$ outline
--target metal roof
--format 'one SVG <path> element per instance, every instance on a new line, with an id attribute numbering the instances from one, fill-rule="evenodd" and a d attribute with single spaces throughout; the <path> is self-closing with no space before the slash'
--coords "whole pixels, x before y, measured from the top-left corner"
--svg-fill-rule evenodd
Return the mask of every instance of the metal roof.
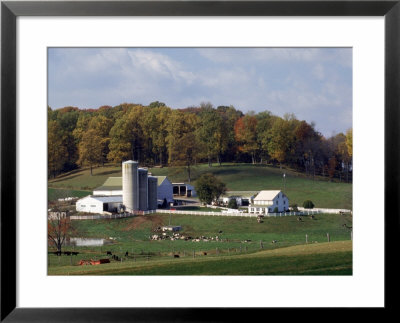
<path id="1" fill-rule="evenodd" d="M 94 191 L 103 191 L 118 190 L 122 190 L 122 177 L 109 177 L 104 183 L 103 185 L 94 189 Z M 150 176 L 157 178 L 157 185 L 160 186 L 164 181 L 167 177 L 168 176 Z"/>
<path id="2" fill-rule="evenodd" d="M 90 195 L 80 200 L 88 199 L 92 199 L 105 203 L 113 203 L 111 202 L 118 203 L 118 202 L 122 203 L 122 196 L 94 196 Z"/>
<path id="3" fill-rule="evenodd" d="M 222 195 L 225 197 L 237 196 L 240 197 L 251 197 L 257 195 L 257 193 L 260 191 L 226 191 L 225 194 Z"/>
<path id="4" fill-rule="evenodd" d="M 261 201 L 259 200 L 265 201 L 263 200 L 270 201 L 271 201 L 282 191 L 278 190 L 262 190 L 264 191 L 260 191 L 258 195 L 254 198 L 254 201 Z"/>

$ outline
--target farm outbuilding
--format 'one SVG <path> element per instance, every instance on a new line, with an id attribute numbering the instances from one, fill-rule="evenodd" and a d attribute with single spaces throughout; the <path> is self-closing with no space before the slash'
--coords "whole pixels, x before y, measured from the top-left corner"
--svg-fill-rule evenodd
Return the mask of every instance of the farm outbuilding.
<path id="1" fill-rule="evenodd" d="M 168 204 L 169 203 L 173 202 L 173 186 L 166 176 L 153 176 L 157 178 L 157 186 L 158 184 L 157 191 L 157 197 L 158 203 L 160 206 L 163 202 L 165 198 Z"/>
<path id="2" fill-rule="evenodd" d="M 256 196 L 258 192 L 254 191 L 227 191 L 225 194 L 220 197 L 218 201 L 223 204 L 228 205 L 229 201 L 233 199 L 235 199 L 238 206 L 248 206 L 251 202 L 252 199 Z"/>
<path id="3" fill-rule="evenodd" d="M 276 211 L 280 212 L 284 212 L 289 209 L 289 200 L 285 194 L 279 190 L 264 190 L 259 192 L 253 200 L 253 202 L 248 208 L 249 213 L 254 213 L 263 214 L 272 213 Z"/>
<path id="4" fill-rule="evenodd" d="M 181 183 L 172 183 L 173 189 L 173 195 L 176 196 L 192 197 L 196 197 L 196 192 L 193 186 L 189 184 Z"/>
<path id="5" fill-rule="evenodd" d="M 95 196 L 91 195 L 81 199 L 77 201 L 76 206 L 76 210 L 79 212 L 93 213 L 100 214 L 104 213 L 104 211 L 109 212 L 117 212 L 119 207 L 120 209 L 122 205 L 122 195 L 118 196 Z"/>

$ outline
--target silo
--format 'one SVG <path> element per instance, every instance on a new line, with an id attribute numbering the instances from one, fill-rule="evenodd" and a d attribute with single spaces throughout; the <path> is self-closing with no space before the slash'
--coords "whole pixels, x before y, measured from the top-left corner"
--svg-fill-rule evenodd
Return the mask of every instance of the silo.
<path id="1" fill-rule="evenodd" d="M 146 169 L 140 168 L 138 169 L 139 185 L 139 209 L 143 211 L 149 210 L 148 209 L 148 170 Z"/>
<path id="2" fill-rule="evenodd" d="M 158 186 L 157 179 L 158 178 L 149 176 L 148 179 L 148 206 L 149 210 L 156 210 L 157 208 L 157 188 Z"/>
<path id="3" fill-rule="evenodd" d="M 126 209 L 126 211 L 131 212 L 139 209 L 139 201 L 138 178 L 138 162 L 129 160 L 131 161 L 122 162 L 123 191 L 123 203 Z"/>

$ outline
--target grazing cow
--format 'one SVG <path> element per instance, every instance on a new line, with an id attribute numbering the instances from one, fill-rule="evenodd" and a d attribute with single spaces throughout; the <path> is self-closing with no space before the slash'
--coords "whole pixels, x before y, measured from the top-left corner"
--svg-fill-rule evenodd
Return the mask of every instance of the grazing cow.
<path id="1" fill-rule="evenodd" d="M 223 233 L 223 231 L 221 230 L 219 231 L 217 232 L 219 233 Z"/>
<path id="2" fill-rule="evenodd" d="M 180 258 L 180 256 L 178 255 L 174 255 L 174 258 Z"/>
<path id="3" fill-rule="evenodd" d="M 71 252 L 70 251 L 66 251 L 65 250 L 64 255 L 71 255 Z"/>
<path id="4" fill-rule="evenodd" d="M 126 251 L 125 256 L 126 257 L 128 257 L 128 253 L 129 255 L 128 251 Z"/>
<path id="5" fill-rule="evenodd" d="M 207 253 L 208 252 L 203 252 L 203 256 L 204 254 L 206 257 Z"/>
<path id="6" fill-rule="evenodd" d="M 272 243 L 277 243 L 278 241 L 277 240 L 273 240 Z"/>
<path id="7" fill-rule="evenodd" d="M 78 255 L 80 253 L 78 252 L 72 252 L 72 255 Z"/>
<path id="8" fill-rule="evenodd" d="M 107 255 L 112 255 L 112 252 L 111 251 L 107 251 Z"/>
<path id="9" fill-rule="evenodd" d="M 300 217 L 297 218 L 298 221 L 302 221 L 302 218 Z"/>
<path id="10" fill-rule="evenodd" d="M 311 215 L 311 219 L 315 219 L 315 216 L 313 215 Z"/>
<path id="11" fill-rule="evenodd" d="M 56 251 L 55 250 L 54 255 L 61 256 L 61 251 Z"/>

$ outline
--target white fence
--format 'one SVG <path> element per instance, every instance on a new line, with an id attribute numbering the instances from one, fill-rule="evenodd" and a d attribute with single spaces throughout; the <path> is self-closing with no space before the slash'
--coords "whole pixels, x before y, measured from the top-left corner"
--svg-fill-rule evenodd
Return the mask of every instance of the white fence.
<path id="1" fill-rule="evenodd" d="M 337 209 L 319 208 L 313 208 L 312 210 L 306 209 L 302 207 L 298 207 L 298 210 L 304 212 L 312 211 L 316 211 L 320 213 L 335 214 L 345 213 L 349 213 L 352 214 L 352 211 L 347 209 Z"/>
<path id="2" fill-rule="evenodd" d="M 217 212 L 197 211 L 175 210 L 171 210 L 157 209 L 159 210 L 143 211 L 138 211 L 133 214 L 129 213 L 117 214 L 106 214 L 86 215 L 78 216 L 80 215 L 70 216 L 70 220 L 85 220 L 108 219 L 113 219 L 131 217 L 138 215 L 144 215 L 156 213 L 167 214 L 197 215 L 204 216 L 221 216 L 244 217 L 256 217 L 260 215 L 256 213 L 251 213 L 237 212 L 233 213 L 229 212 Z M 323 213 L 339 214 L 341 212 L 348 213 L 352 210 L 340 209 L 310 209 L 312 210 L 301 208 L 299 207 L 300 212 L 292 212 L 272 213 L 268 213 L 263 216 L 268 217 L 295 216 L 307 215 L 311 215 Z"/>

